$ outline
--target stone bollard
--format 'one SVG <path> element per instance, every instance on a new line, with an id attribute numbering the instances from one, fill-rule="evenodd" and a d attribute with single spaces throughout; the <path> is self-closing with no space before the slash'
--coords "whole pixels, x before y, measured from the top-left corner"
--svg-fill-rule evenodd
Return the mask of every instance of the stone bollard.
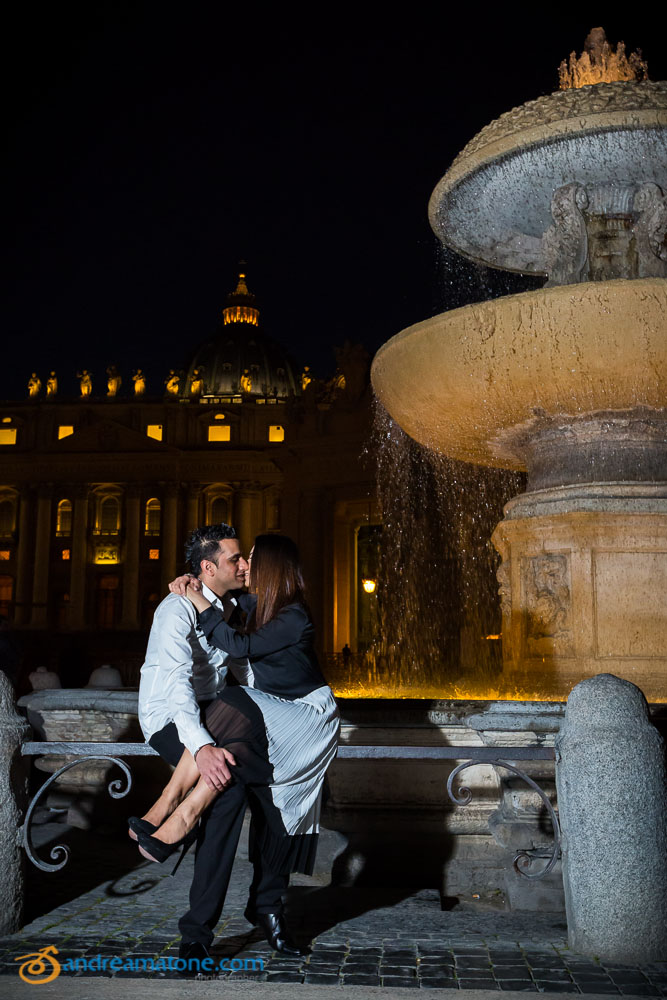
<path id="1" fill-rule="evenodd" d="M 563 875 L 570 948 L 585 954 L 616 962 L 638 964 L 667 959 L 667 797 L 663 740 L 650 721 L 646 699 L 637 686 L 607 673 L 580 682 L 570 694 L 561 731 L 556 741 L 556 776 L 560 821 L 563 833 Z"/>
<path id="2" fill-rule="evenodd" d="M 27 738 L 30 728 L 27 723 L 16 711 L 12 685 L 4 673 L 0 670 L 0 829 L 2 833 L 0 840 L 0 934 L 12 933 L 20 928 L 23 906 L 23 872 L 24 858 L 21 833 L 22 816 L 27 800 L 27 768 L 20 752 L 21 743 Z"/>

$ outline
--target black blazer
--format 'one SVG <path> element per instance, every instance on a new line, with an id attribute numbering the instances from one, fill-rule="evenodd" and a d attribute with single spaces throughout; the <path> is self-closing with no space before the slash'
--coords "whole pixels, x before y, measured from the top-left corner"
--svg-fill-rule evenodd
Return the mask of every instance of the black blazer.
<path id="1" fill-rule="evenodd" d="M 304 605 L 296 603 L 284 607 L 276 617 L 254 632 L 244 633 L 236 630 L 225 622 L 221 612 L 214 606 L 199 614 L 200 626 L 211 643 L 226 652 L 235 659 L 249 659 L 258 689 L 291 700 L 301 697 L 326 684 L 314 650 L 314 628 Z M 250 595 L 243 595 L 239 602 L 244 611 L 252 611 L 257 600 Z"/>

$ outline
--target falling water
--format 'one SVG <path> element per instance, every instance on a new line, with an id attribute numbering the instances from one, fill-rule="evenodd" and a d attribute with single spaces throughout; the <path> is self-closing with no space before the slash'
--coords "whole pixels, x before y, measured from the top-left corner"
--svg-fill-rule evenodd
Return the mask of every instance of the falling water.
<path id="1" fill-rule="evenodd" d="M 376 401 L 374 428 L 366 453 L 376 464 L 379 502 L 383 520 L 378 593 L 380 633 L 368 655 L 368 676 L 360 679 L 358 694 L 395 697 L 480 698 L 512 697 L 516 692 L 504 691 L 500 645 L 500 615 L 496 581 L 497 557 L 489 539 L 506 501 L 522 489 L 521 475 L 494 469 L 485 469 L 450 460 L 425 448 L 407 436 Z"/>
<path id="2" fill-rule="evenodd" d="M 608 43 L 604 29 L 598 27 L 593 29 L 587 36 L 583 52 L 578 59 L 575 52 L 570 53 L 569 61 L 563 61 L 559 68 L 560 90 L 570 89 L 607 82 L 644 80 L 648 78 L 648 68 L 639 50 L 626 56 L 624 43 L 620 41 L 615 51 Z"/>

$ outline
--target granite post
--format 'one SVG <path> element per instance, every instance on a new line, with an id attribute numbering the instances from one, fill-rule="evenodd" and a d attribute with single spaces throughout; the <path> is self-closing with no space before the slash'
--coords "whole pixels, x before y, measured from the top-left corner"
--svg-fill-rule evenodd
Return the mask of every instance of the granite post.
<path id="1" fill-rule="evenodd" d="M 29 732 L 29 725 L 16 712 L 12 685 L 4 673 L 0 670 L 0 829 L 2 833 L 0 840 L 0 934 L 14 933 L 21 925 L 23 902 L 23 867 L 24 861 L 21 834 L 22 815 L 27 801 L 27 771 L 20 753 L 21 744 Z"/>
<path id="2" fill-rule="evenodd" d="M 663 739 L 650 721 L 647 702 L 638 687 L 611 674 L 601 674 L 577 684 L 570 695 L 561 732 L 556 741 L 556 775 L 560 820 L 563 832 L 563 876 L 570 948 L 585 954 L 616 962 L 639 964 L 667 959 L 667 797 Z"/>

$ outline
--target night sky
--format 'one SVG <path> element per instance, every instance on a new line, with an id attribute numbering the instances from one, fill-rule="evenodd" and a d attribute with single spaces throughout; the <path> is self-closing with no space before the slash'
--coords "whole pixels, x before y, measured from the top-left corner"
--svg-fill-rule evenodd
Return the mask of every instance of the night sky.
<path id="1" fill-rule="evenodd" d="M 30 371 L 58 371 L 61 394 L 76 392 L 76 369 L 92 369 L 95 393 L 104 392 L 106 365 L 116 362 L 125 378 L 122 395 L 131 390 L 130 372 L 140 365 L 149 373 L 148 393 L 159 393 L 167 369 L 185 364 L 190 353 L 213 332 L 242 257 L 246 259 L 249 287 L 258 296 L 264 330 L 324 376 L 335 369 L 333 346 L 349 338 L 373 351 L 400 329 L 443 309 L 485 296 L 495 281 L 471 265 L 454 264 L 438 247 L 426 219 L 428 196 L 457 153 L 480 128 L 505 110 L 558 88 L 557 65 L 574 47 L 580 52 L 588 29 L 602 23 L 610 39 L 644 51 L 651 79 L 667 78 L 664 38 L 651 17 L 628 10 L 614 20 L 603 5 L 546 6 L 544 16 L 525 6 L 462 5 L 458 13 L 446 5 L 401 5 L 401 17 L 375 4 L 372 18 L 359 9 L 331 5 L 297 8 L 251 4 L 132 5 L 93 3 L 80 10 L 71 5 L 27 6 L 5 33 L 5 59 L 11 58 L 5 190 L 9 226 L 0 398 L 24 398 Z"/>

